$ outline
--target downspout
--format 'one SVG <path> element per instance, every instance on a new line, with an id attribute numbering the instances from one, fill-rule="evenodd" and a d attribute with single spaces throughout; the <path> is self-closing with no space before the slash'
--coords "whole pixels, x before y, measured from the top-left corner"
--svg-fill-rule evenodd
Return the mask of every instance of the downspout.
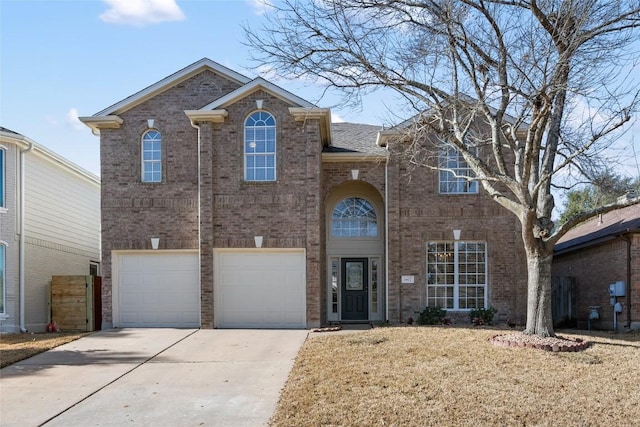
<path id="1" fill-rule="evenodd" d="M 389 323 L 389 201 L 389 197 L 388 166 L 389 161 L 388 146 L 387 148 L 387 155 L 385 163 L 385 236 L 385 250 L 384 248 L 385 256 L 385 320 Z"/>
<path id="2" fill-rule="evenodd" d="M 198 215 L 198 274 L 199 289 L 201 294 L 202 281 L 201 260 L 202 246 L 201 223 L 201 127 L 192 119 L 190 119 L 191 126 L 197 129 L 197 139 L 198 159 L 197 164 L 198 170 L 198 199 L 197 203 Z M 202 295 L 199 295 L 198 302 L 199 300 L 200 326 L 202 323 Z"/>
<path id="3" fill-rule="evenodd" d="M 620 238 L 625 241 L 627 245 L 626 258 L 626 283 L 627 319 L 627 323 L 626 327 L 630 329 L 632 321 L 631 320 L 631 315 L 632 311 L 631 306 L 631 288 L 632 290 L 631 281 L 631 237 L 627 234 L 628 235 L 621 234 Z"/>
<path id="4" fill-rule="evenodd" d="M 25 184 L 26 180 L 25 175 L 25 163 L 26 154 L 34 149 L 33 142 L 27 141 L 28 147 L 19 151 L 20 173 L 20 178 L 19 207 L 20 211 L 19 218 L 19 324 L 20 332 L 24 333 L 28 332 L 25 323 Z"/>

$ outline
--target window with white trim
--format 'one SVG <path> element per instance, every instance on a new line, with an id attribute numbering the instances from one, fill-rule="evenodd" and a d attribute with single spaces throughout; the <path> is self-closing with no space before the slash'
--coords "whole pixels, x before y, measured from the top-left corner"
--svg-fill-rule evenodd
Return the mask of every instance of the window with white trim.
<path id="1" fill-rule="evenodd" d="M 162 135 L 156 130 L 150 130 L 145 132 L 142 138 L 142 182 L 154 183 L 158 183 L 162 181 Z"/>
<path id="2" fill-rule="evenodd" d="M 5 150 L 0 147 L 0 208 L 5 208 Z"/>
<path id="3" fill-rule="evenodd" d="M 378 229 L 376 212 L 372 205 L 366 200 L 358 197 L 350 197 L 341 201 L 335 208 L 332 215 L 332 223 L 331 228 L 333 237 L 376 237 Z"/>
<path id="4" fill-rule="evenodd" d="M 5 258 L 6 250 L 5 251 L 6 246 L 0 241 L 0 314 L 6 314 L 5 307 L 5 270 L 6 262 Z"/>
<path id="5" fill-rule="evenodd" d="M 244 134 L 244 175 L 245 181 L 276 181 L 276 124 L 274 116 L 265 111 L 256 111 L 247 117 L 245 121 Z"/>
<path id="6" fill-rule="evenodd" d="M 475 176 L 474 172 L 470 168 L 461 153 L 454 147 L 446 143 L 442 143 L 439 148 L 439 168 L 442 168 L 439 172 L 439 192 L 442 194 L 473 194 L 478 193 L 478 182 L 468 179 Z"/>
<path id="7" fill-rule="evenodd" d="M 427 306 L 455 310 L 468 310 L 487 307 L 487 276 L 486 243 L 469 241 L 449 241 L 447 242 L 428 242 L 427 247 Z"/>

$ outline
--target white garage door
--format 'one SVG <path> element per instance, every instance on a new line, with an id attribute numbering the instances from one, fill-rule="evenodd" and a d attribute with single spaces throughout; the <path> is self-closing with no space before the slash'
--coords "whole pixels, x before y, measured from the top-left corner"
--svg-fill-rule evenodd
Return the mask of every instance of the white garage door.
<path id="1" fill-rule="evenodd" d="M 139 254 L 129 253 L 117 255 L 116 270 L 114 274 L 114 327 L 200 327 L 200 318 L 199 255 L 195 252 L 148 252 Z"/>
<path id="2" fill-rule="evenodd" d="M 225 328 L 306 328 L 306 300 L 305 259 L 304 250 L 298 250 L 282 252 L 265 252 L 261 250 L 240 252 L 217 250 L 215 254 L 215 280 L 214 284 L 215 294 L 215 319 L 216 327 Z"/>

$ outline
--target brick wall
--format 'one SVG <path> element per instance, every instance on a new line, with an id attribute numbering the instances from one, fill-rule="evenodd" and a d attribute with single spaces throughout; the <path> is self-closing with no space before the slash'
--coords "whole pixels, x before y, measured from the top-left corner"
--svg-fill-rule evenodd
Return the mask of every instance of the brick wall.
<path id="1" fill-rule="evenodd" d="M 618 238 L 598 245 L 555 256 L 553 262 L 552 275 L 560 277 L 575 277 L 577 281 L 577 299 L 576 297 L 578 328 L 588 328 L 589 306 L 600 306 L 600 322 L 592 321 L 592 328 L 612 330 L 613 326 L 613 309 L 610 304 L 608 290 L 610 284 L 617 281 L 627 282 L 627 243 L 623 240 Z M 623 312 L 618 315 L 619 330 L 631 320 L 635 327 L 640 327 L 640 235 L 636 234 L 632 236 L 631 257 L 632 261 L 631 276 L 631 298 L 627 295 L 618 299 L 623 305 Z M 628 304 L 631 304 L 631 318 L 628 317 Z"/>

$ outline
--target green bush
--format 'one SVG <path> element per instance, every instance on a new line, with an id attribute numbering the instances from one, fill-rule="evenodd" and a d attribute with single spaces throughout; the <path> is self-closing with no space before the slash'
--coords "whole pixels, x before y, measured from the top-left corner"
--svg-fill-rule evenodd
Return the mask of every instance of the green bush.
<path id="1" fill-rule="evenodd" d="M 438 307 L 426 307 L 420 314 L 417 321 L 418 325 L 439 325 L 445 323 L 446 315 L 446 310 L 442 308 Z"/>
<path id="2" fill-rule="evenodd" d="M 480 308 L 471 310 L 470 315 L 470 319 L 473 325 L 489 325 L 493 324 L 493 320 L 494 316 L 497 311 L 494 307 L 489 307 L 488 309 Z"/>

